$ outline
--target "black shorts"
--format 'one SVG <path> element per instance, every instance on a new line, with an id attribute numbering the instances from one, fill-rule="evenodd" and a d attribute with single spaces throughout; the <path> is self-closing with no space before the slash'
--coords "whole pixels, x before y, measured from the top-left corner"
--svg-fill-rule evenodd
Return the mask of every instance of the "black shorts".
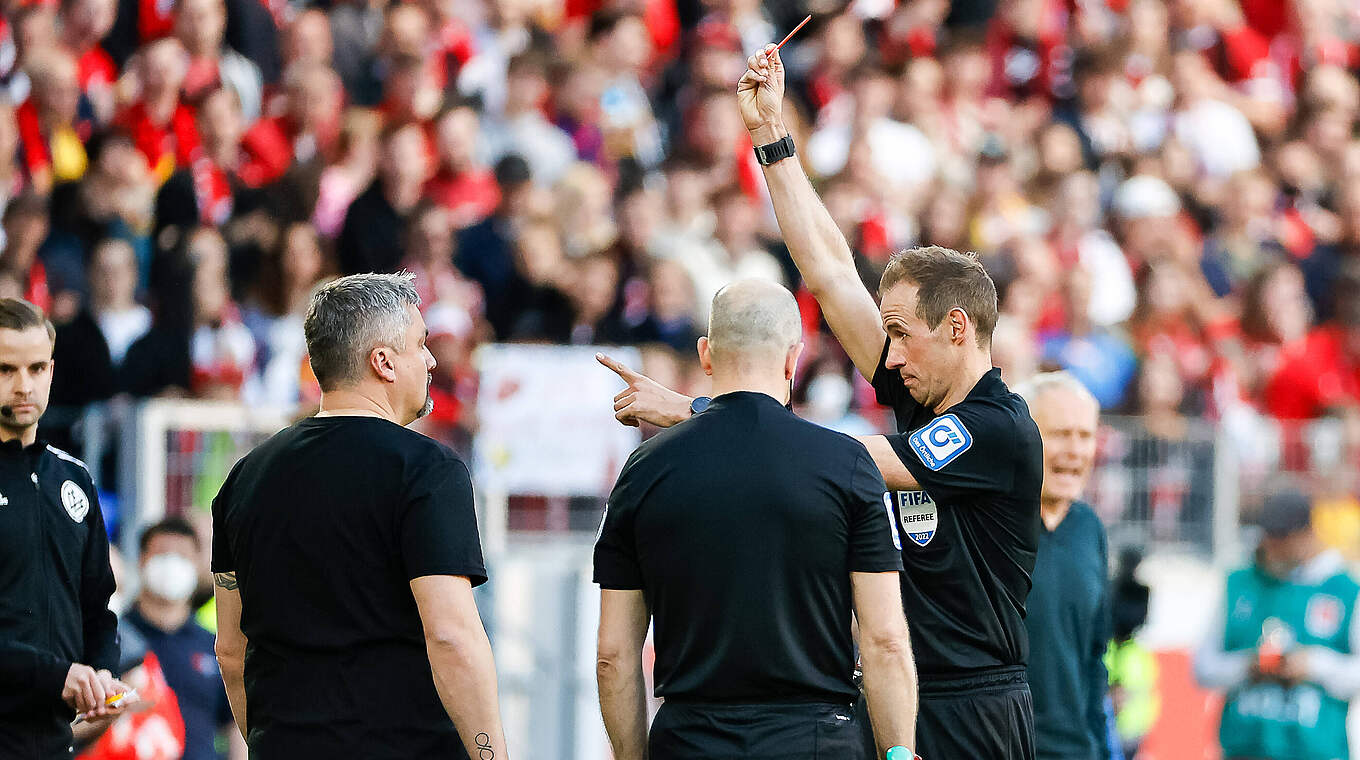
<path id="1" fill-rule="evenodd" d="M 863 752 L 858 721 L 852 705 L 810 704 L 756 704 L 750 705 L 681 703 L 667 702 L 660 707 L 649 732 L 649 757 L 653 760 L 870 760 Z"/>
<path id="2" fill-rule="evenodd" d="M 1000 668 L 984 675 L 948 680 L 936 678 L 921 683 L 916 734 L 918 746 L 911 748 L 925 760 L 1035 760 L 1035 748 L 1033 706 L 1025 668 Z M 877 756 L 865 701 L 862 696 L 855 707 L 862 730 L 861 738 L 870 757 Z"/>

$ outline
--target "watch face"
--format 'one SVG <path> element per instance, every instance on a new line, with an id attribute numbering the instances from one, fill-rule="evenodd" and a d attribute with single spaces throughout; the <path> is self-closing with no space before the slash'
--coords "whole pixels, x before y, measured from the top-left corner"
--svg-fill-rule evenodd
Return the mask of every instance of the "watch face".
<path id="1" fill-rule="evenodd" d="M 706 410 L 711 403 L 712 398 L 700 396 L 694 399 L 691 404 L 691 410 L 693 414 L 697 414 Z"/>

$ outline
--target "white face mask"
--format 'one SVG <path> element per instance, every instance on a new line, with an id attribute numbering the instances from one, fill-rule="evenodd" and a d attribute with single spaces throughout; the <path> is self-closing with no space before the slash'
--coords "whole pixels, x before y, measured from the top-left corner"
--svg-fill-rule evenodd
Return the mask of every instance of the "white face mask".
<path id="1" fill-rule="evenodd" d="M 198 578 L 197 570 L 193 562 L 179 554 L 164 553 L 150 557 L 143 566 L 141 573 L 141 587 L 150 593 L 165 600 L 179 602 L 188 600 L 197 586 Z"/>

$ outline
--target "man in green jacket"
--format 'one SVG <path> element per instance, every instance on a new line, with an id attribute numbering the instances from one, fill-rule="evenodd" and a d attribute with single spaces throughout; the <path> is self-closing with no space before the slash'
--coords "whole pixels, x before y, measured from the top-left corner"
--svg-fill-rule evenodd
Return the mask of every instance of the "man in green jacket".
<path id="1" fill-rule="evenodd" d="M 1195 670 L 1202 685 L 1227 691 L 1219 737 L 1226 760 L 1343 760 L 1349 756 L 1346 721 L 1350 701 L 1360 690 L 1360 622 L 1355 614 L 1360 586 L 1348 572 L 1339 554 L 1324 549 L 1311 528 L 1311 500 L 1298 491 L 1279 491 L 1266 500 L 1261 521 L 1264 534 L 1252 565 L 1229 574 L 1220 619 L 1196 657 Z"/>

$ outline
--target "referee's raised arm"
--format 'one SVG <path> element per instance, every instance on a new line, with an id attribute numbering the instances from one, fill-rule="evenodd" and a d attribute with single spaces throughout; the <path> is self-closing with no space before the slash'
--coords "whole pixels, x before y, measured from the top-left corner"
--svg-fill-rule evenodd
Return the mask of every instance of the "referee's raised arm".
<path id="1" fill-rule="evenodd" d="M 823 205 L 797 160 L 784 160 L 794 156 L 795 147 L 782 118 L 785 71 L 778 53 L 772 43 L 748 59 L 748 69 L 737 85 L 738 105 L 763 169 L 781 233 L 805 283 L 816 298 L 831 328 L 860 373 L 870 381 L 877 367 L 885 336 L 875 301 L 864 286 L 854 265 L 850 248 L 837 224 Z"/>

